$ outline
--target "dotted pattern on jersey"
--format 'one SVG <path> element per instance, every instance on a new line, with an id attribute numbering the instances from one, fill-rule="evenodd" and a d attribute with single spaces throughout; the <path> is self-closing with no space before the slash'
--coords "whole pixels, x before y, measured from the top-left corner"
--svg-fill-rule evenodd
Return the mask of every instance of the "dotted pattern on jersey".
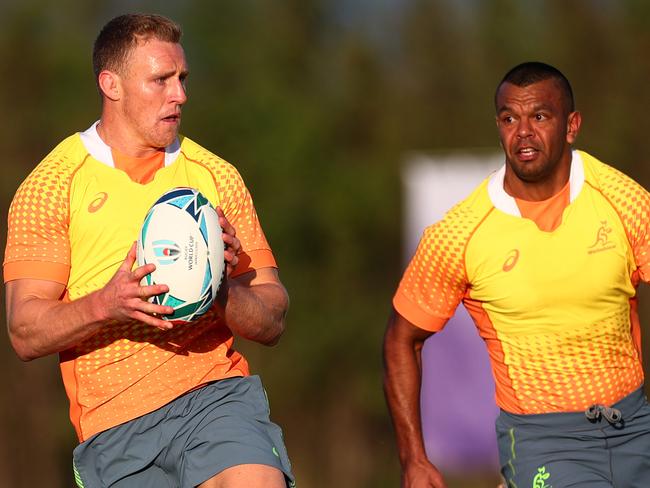
<path id="1" fill-rule="evenodd" d="M 152 405 L 159 406 L 170 401 L 184 391 L 204 382 L 224 378 L 233 368 L 232 360 L 229 351 L 232 341 L 232 335 L 226 327 L 216 327 L 217 316 L 213 309 L 193 324 L 177 326 L 170 331 L 165 332 L 134 322 L 127 324 L 114 324 L 111 331 L 98 334 L 77 350 L 82 354 L 76 361 L 76 373 L 79 384 L 85 387 L 78 390 L 77 401 L 88 410 L 82 421 L 84 436 L 151 411 Z"/>
<path id="2" fill-rule="evenodd" d="M 215 179 L 215 183 L 219 194 L 222 208 L 229 221 L 237 230 L 237 236 L 241 243 L 243 253 L 263 249 L 269 249 L 268 243 L 261 229 L 256 211 L 250 194 L 237 170 L 234 166 L 189 140 L 185 139 L 189 155 L 188 159 L 208 169 Z M 235 274 L 240 271 L 236 269 Z"/>
<path id="3" fill-rule="evenodd" d="M 66 152 L 72 142 L 68 139 L 55 148 L 32 172 L 23 182 L 17 190 L 9 210 L 7 244 L 5 258 L 5 263 L 20 261 L 30 261 L 51 262 L 70 266 L 70 247 L 67 231 L 69 220 L 69 200 L 68 189 L 75 170 L 83 163 L 77 159 L 71 159 Z"/>
<path id="4" fill-rule="evenodd" d="M 650 231 L 648 227 L 650 220 L 650 195 L 643 187 L 627 176 L 614 168 L 592 159 L 594 168 L 597 172 L 596 187 L 614 207 L 618 213 L 625 228 L 634 254 L 636 263 L 640 270 L 644 281 L 650 280 Z"/>
<path id="5" fill-rule="evenodd" d="M 399 286 L 399 291 L 428 315 L 442 319 L 451 317 L 464 295 L 467 285 L 464 258 L 465 249 L 473 232 L 485 216 L 470 209 L 468 205 L 461 203 L 450 210 L 441 221 L 426 229 L 414 256 L 406 270 Z M 408 311 L 400 311 L 408 320 Z"/>
<path id="6" fill-rule="evenodd" d="M 507 404 L 507 409 L 515 413 L 533 414 L 560 411 L 581 411 L 596 401 L 605 404 L 612 404 L 638 387 L 643 382 L 643 371 L 635 348 L 630 336 L 629 317 L 625 312 L 620 315 L 597 324 L 586 324 L 580 327 L 567 327 L 552 333 L 501 336 L 503 348 L 513 387 L 517 397 L 516 405 Z"/>

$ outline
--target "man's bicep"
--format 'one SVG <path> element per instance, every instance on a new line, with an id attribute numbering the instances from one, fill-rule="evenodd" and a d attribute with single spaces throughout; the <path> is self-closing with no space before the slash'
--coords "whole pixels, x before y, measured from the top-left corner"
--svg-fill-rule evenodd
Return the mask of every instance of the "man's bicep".
<path id="1" fill-rule="evenodd" d="M 253 286 L 261 284 L 273 283 L 282 286 L 279 276 L 277 268 L 271 267 L 265 267 L 245 272 L 237 276 L 232 279 L 245 286 Z"/>
<path id="2" fill-rule="evenodd" d="M 35 279 L 16 279 L 5 283 L 6 300 L 7 318 L 9 323 L 11 323 L 11 319 L 20 308 L 28 301 L 34 299 L 39 299 L 56 300 L 61 299 L 65 291 L 65 285 L 54 281 Z"/>
<path id="3" fill-rule="evenodd" d="M 387 336 L 392 340 L 409 343 L 418 343 L 423 342 L 435 332 L 433 332 L 419 327 L 410 321 L 393 308 L 388 322 L 387 331 Z"/>

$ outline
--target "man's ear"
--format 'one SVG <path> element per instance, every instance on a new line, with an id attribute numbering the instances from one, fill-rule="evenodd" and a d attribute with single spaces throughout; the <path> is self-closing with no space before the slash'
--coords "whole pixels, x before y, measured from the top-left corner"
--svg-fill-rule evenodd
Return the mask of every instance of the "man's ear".
<path id="1" fill-rule="evenodd" d="M 121 96 L 121 92 L 120 77 L 115 72 L 104 70 L 99 73 L 98 80 L 98 85 L 103 95 L 109 99 L 115 101 L 119 100 Z"/>
<path id="2" fill-rule="evenodd" d="M 569 114 L 567 122 L 567 142 L 572 145 L 577 139 L 581 124 L 581 115 L 579 111 L 574 111 Z"/>

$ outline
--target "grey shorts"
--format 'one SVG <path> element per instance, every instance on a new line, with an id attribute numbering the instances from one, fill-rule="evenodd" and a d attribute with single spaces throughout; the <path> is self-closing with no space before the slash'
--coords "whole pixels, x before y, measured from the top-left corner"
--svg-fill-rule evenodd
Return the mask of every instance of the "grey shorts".
<path id="1" fill-rule="evenodd" d="M 194 487 L 232 466 L 244 464 L 260 464 L 272 466 L 282 471 L 289 487 L 296 486 L 280 428 L 270 421 L 268 401 L 259 377 L 250 376 L 220 380 L 188 393 L 155 411 L 92 436 L 74 449 L 73 456 L 75 478 L 80 488 L 161 488 Z"/>
<path id="2" fill-rule="evenodd" d="M 501 471 L 508 488 L 558 488 L 575 487 L 604 488 L 620 487 L 631 488 L 650 488 L 650 408 L 642 388 L 632 393 L 613 405 L 623 415 L 619 422 L 611 422 L 602 416 L 596 419 L 589 420 L 584 412 L 531 415 L 515 415 L 501 411 L 496 423 Z"/>

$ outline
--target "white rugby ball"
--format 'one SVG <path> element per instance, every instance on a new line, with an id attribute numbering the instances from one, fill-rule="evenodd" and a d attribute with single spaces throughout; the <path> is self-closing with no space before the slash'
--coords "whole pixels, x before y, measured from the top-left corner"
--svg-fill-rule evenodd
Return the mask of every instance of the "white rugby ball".
<path id="1" fill-rule="evenodd" d="M 224 252 L 224 244 L 217 214 L 208 200 L 197 190 L 193 188 L 178 187 L 164 193 L 152 206 L 145 217 L 139 236 L 137 247 L 137 261 L 139 266 L 149 263 L 155 263 L 156 269 L 142 280 L 142 285 L 167 284 L 170 292 L 151 297 L 149 302 L 174 307 L 174 313 L 160 317 L 178 324 L 190 322 L 207 312 L 215 299 L 225 271 Z"/>

